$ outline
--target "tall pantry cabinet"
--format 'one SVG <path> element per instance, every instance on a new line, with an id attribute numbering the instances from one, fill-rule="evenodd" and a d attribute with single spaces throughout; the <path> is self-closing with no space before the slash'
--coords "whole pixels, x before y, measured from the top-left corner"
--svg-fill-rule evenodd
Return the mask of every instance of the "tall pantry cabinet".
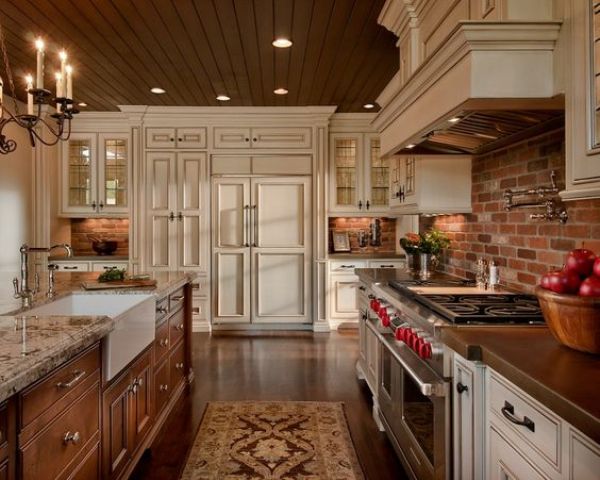
<path id="1" fill-rule="evenodd" d="M 145 171 L 145 239 L 144 245 L 145 271 L 192 271 L 198 273 L 199 279 L 194 283 L 193 312 L 194 330 L 209 330 L 208 302 L 209 246 L 209 199 L 208 166 L 206 147 L 206 131 L 204 127 L 175 129 L 146 127 Z"/>

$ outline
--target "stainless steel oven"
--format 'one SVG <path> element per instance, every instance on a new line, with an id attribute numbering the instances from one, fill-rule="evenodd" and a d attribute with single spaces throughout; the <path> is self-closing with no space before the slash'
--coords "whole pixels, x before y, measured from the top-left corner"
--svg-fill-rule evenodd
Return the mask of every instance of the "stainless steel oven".
<path id="1" fill-rule="evenodd" d="M 383 335 L 381 346 L 381 372 L 378 396 L 384 424 L 391 441 L 409 473 L 416 479 L 421 480 L 433 479 L 440 480 L 450 479 L 450 439 L 451 417 L 450 381 L 441 377 L 413 352 L 407 345 L 395 341 L 392 335 Z"/>

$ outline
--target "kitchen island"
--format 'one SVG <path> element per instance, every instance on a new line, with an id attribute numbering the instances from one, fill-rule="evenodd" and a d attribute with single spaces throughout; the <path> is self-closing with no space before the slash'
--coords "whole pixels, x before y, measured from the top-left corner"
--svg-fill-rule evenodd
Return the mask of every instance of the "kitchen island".
<path id="1" fill-rule="evenodd" d="M 96 279 L 98 273 L 57 273 L 56 278 L 57 296 L 49 300 L 42 292 L 35 297 L 31 309 L 16 308 L 0 317 L 0 435 L 0 472 L 10 478 L 127 478 L 143 452 L 150 444 L 193 376 L 191 365 L 191 288 L 195 275 L 176 272 L 159 272 L 151 275 L 157 286 L 95 291 L 83 291 L 80 283 Z M 146 324 L 152 335 L 132 356 L 125 366 L 106 376 L 107 358 L 120 354 L 111 350 L 128 348 L 125 343 L 108 340 L 122 328 L 120 317 L 112 318 L 105 315 L 27 315 L 43 309 L 52 308 L 52 303 L 66 301 L 69 296 L 98 300 L 98 296 L 106 296 L 107 301 L 129 297 L 151 304 L 150 311 L 146 308 L 144 318 L 135 318 L 138 323 Z M 63 440 L 56 444 L 56 435 Z M 46 291 L 42 283 L 40 292 Z"/>

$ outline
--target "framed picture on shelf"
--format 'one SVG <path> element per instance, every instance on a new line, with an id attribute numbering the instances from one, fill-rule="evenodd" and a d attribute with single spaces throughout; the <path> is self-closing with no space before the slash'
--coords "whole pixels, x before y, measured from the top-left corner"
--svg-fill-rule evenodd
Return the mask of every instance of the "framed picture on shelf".
<path id="1" fill-rule="evenodd" d="M 333 246 L 334 252 L 348 252 L 351 250 L 350 247 L 349 235 L 347 231 L 335 231 L 332 233 L 333 237 Z"/>

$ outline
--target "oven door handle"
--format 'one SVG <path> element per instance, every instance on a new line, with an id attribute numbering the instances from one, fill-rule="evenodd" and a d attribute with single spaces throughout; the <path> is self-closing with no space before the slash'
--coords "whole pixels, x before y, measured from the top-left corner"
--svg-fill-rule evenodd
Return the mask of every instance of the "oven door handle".
<path id="1" fill-rule="evenodd" d="M 450 383 L 446 381 L 435 373 L 429 366 L 420 359 L 415 356 L 408 346 L 402 343 L 400 344 L 391 345 L 386 337 L 383 337 L 383 344 L 392 354 L 395 359 L 399 362 L 405 373 L 409 375 L 417 384 L 421 393 L 425 396 L 432 397 L 445 397 L 449 395 Z"/>

